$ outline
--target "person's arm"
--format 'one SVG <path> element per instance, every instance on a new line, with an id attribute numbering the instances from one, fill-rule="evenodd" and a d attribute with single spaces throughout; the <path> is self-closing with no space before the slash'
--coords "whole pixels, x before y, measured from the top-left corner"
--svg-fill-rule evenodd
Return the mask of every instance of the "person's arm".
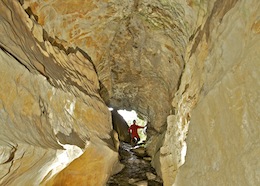
<path id="1" fill-rule="evenodd" d="M 142 128 L 146 128 L 148 126 L 146 125 L 144 126 L 140 127 Z"/>
<path id="2" fill-rule="evenodd" d="M 144 127 L 142 126 L 137 126 L 137 128 L 145 128 L 145 125 Z"/>

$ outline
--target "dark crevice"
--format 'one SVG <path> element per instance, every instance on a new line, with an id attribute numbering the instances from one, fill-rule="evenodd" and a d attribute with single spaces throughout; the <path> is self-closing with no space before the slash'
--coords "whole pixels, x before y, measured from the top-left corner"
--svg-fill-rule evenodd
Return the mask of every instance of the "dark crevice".
<path id="1" fill-rule="evenodd" d="M 0 50 L 1 48 L 4 52 L 12 57 L 17 61 L 23 66 L 30 72 L 32 71 L 23 63 L 22 63 L 20 59 L 17 58 L 19 57 L 17 57 L 6 49 L 6 48 L 1 45 L 0 46 Z"/>
<path id="2" fill-rule="evenodd" d="M 14 146 L 11 150 L 11 152 L 9 158 L 3 163 L 1 164 L 5 164 L 10 162 L 13 161 L 15 154 L 15 153 L 17 150 L 16 146 L 15 148 Z"/>
<path id="3" fill-rule="evenodd" d="M 33 13 L 30 7 L 29 6 L 26 10 L 25 8 L 25 12 L 29 15 L 35 16 L 34 17 L 35 19 L 38 23 L 38 16 Z"/>
<path id="4" fill-rule="evenodd" d="M 18 0 L 21 5 L 25 4 L 24 3 L 24 0 Z"/>
<path id="5" fill-rule="evenodd" d="M 182 77 L 184 73 L 186 65 L 186 64 L 185 62 L 181 73 L 178 80 L 176 88 L 177 87 L 176 91 L 177 90 L 178 91 L 180 87 L 181 83 Z M 183 61 L 184 59 L 184 57 L 182 56 Z"/>

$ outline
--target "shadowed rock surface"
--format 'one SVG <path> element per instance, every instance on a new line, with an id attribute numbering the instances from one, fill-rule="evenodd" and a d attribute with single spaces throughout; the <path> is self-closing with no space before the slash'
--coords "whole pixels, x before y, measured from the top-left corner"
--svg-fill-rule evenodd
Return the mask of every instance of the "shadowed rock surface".
<path id="1" fill-rule="evenodd" d="M 128 129 L 129 127 L 127 123 L 124 119 L 117 111 L 118 110 L 113 110 L 112 112 L 111 110 L 112 118 L 112 122 L 114 130 L 118 133 L 119 140 L 124 142 L 128 142 L 129 144 L 130 140 L 130 136 L 128 132 Z"/>

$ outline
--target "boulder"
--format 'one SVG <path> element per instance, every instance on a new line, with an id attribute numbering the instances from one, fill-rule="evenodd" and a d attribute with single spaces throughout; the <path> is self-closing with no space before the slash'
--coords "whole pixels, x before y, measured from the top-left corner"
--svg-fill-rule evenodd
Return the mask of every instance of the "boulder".
<path id="1" fill-rule="evenodd" d="M 135 155 L 136 155 L 140 157 L 145 157 L 147 155 L 146 150 L 145 148 L 140 146 L 136 146 L 136 147 L 131 149 L 131 151 L 135 153 Z"/>
<path id="2" fill-rule="evenodd" d="M 112 122 L 114 130 L 118 133 L 118 137 L 120 141 L 128 142 L 129 144 L 130 140 L 130 136 L 128 132 L 128 129 L 129 127 L 127 123 L 124 119 L 117 111 L 118 110 L 113 110 L 112 112 L 111 110 L 112 118 Z"/>

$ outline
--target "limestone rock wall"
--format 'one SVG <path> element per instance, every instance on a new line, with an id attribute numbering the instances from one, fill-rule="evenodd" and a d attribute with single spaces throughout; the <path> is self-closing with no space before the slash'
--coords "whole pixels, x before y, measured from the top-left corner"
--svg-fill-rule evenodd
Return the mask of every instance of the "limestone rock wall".
<path id="1" fill-rule="evenodd" d="M 147 132 L 149 140 L 147 145 L 149 154 L 155 159 L 153 164 L 159 172 L 161 168 L 158 162 L 160 151 L 166 128 L 167 121 L 167 117 L 172 111 L 171 101 L 179 85 L 181 76 L 185 63 L 185 53 L 190 37 L 196 30 L 196 22 L 202 23 L 201 17 L 206 16 L 204 10 L 208 8 L 208 3 L 199 4 L 202 10 L 197 6 L 191 7 L 192 2 L 166 0 L 162 1 L 148 0 L 120 1 L 116 0 L 108 1 L 65 1 L 57 0 L 51 1 L 29 0 L 25 0 L 22 7 L 27 10 L 44 29 L 55 42 L 62 44 L 66 49 L 70 46 L 77 46 L 87 52 L 96 69 L 101 86 L 101 96 L 110 107 L 129 109 L 135 109 L 140 116 L 145 118 L 149 123 Z"/>
<path id="2" fill-rule="evenodd" d="M 195 34 L 193 39 L 187 49 L 186 58 L 186 65 L 182 78 L 180 87 L 172 104 L 177 110 L 176 114 L 168 116 L 168 125 L 164 143 L 160 151 L 161 154 L 160 161 L 162 169 L 162 175 L 165 185 L 210 185 L 260 185 L 259 172 L 260 162 L 258 156 L 260 152 L 259 140 L 260 140 L 259 134 L 260 130 L 259 125 L 260 116 L 258 111 L 260 104 L 259 90 L 260 61 L 259 50 L 260 46 L 259 23 L 259 11 L 260 5 L 259 1 L 215 1 L 212 5 L 207 14 L 202 21 L 202 25 Z M 187 137 L 187 155 L 183 166 L 186 143 L 184 139 Z M 177 173 L 176 182 L 174 179 Z M 175 156 L 179 153 L 179 158 Z"/>
<path id="3" fill-rule="evenodd" d="M 259 73 L 259 12 L 260 6 L 258 0 L 217 0 L 207 1 L 189 0 L 185 1 L 175 0 L 127 0 L 97 1 L 25 0 L 21 1 L 3 0 L 0 4 L 0 59 L 1 66 L 0 113 L 1 129 L 0 133 L 1 165 L 1 184 L 41 184 L 53 185 L 61 183 L 71 185 L 71 180 L 78 180 L 75 185 L 85 182 L 95 185 L 103 185 L 110 174 L 117 171 L 117 156 L 111 135 L 118 136 L 112 132 L 111 117 L 106 105 L 117 108 L 134 109 L 143 117 L 148 120 L 148 152 L 153 158 L 152 163 L 158 174 L 164 179 L 164 185 L 251 185 L 259 185 L 259 161 L 256 156 L 259 152 Z M 101 172 L 100 179 L 93 179 L 97 172 Z M 118 141 L 114 138 L 114 143 L 118 146 Z M 32 163 L 27 162 L 32 156 Z M 54 174 L 64 169 L 60 174 Z M 61 161 L 65 156 L 66 162 Z"/>
<path id="4" fill-rule="evenodd" d="M 99 82 L 93 65 L 88 59 L 85 53 L 79 49 L 68 51 L 59 48 L 43 38 L 43 29 L 28 17 L 18 1 L 0 1 L 0 75 L 0 148 L 1 152 L 0 159 L 1 185 L 45 185 L 50 178 L 67 166 L 61 175 L 57 175 L 49 182 L 55 184 L 72 185 L 77 183 L 67 181 L 77 179 L 91 185 L 103 185 L 114 170 L 113 165 L 117 166 L 118 156 L 110 136 L 112 128 L 110 112 L 99 95 Z M 98 180 L 93 177 L 98 174 L 101 176 Z"/>
<path id="5" fill-rule="evenodd" d="M 86 1 L 66 2 L 58 0 L 52 1 L 45 1 L 25 0 L 23 6 L 26 9 L 30 9 L 37 19 L 38 23 L 45 29 L 49 36 L 56 39 L 56 41 L 62 43 L 65 48 L 71 45 L 79 47 L 88 53 L 95 65 L 101 85 L 101 96 L 110 107 L 133 109 L 151 122 L 150 128 L 157 132 L 161 132 L 165 129 L 166 119 L 170 112 L 171 107 L 170 102 L 175 92 L 184 64 L 183 56 L 189 36 L 189 31 L 193 29 L 190 12 L 184 11 L 182 4 L 177 1 L 131 1 L 125 0 L 120 2 L 116 0 L 110 1 Z"/>

